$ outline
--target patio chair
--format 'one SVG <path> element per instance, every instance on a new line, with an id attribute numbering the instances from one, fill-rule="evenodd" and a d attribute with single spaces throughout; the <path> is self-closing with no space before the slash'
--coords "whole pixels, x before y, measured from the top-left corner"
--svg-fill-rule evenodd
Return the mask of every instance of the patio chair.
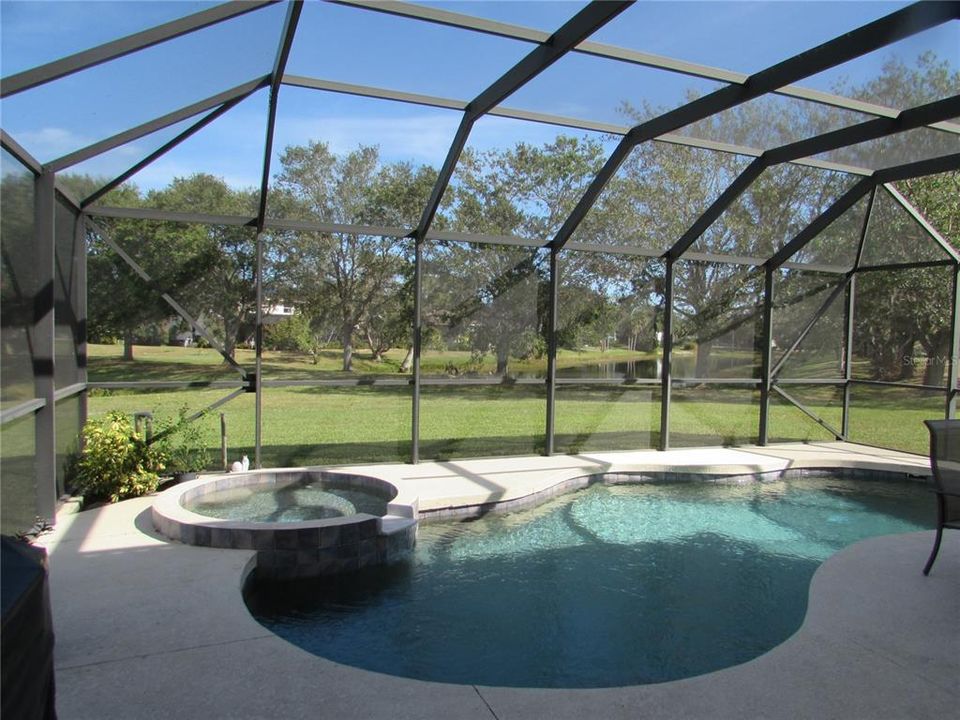
<path id="1" fill-rule="evenodd" d="M 937 525 L 935 541 L 932 551 L 923 570 L 923 575 L 928 575 L 939 551 L 944 528 L 960 529 L 960 420 L 925 420 L 930 433 L 930 458 L 937 499 Z"/>

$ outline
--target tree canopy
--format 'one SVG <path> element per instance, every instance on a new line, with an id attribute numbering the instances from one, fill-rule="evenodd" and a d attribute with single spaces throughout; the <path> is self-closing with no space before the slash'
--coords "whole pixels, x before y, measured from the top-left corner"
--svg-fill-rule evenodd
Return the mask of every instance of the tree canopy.
<path id="1" fill-rule="evenodd" d="M 413 241 L 405 235 L 418 221 L 438 175 L 435 167 L 383 160 L 377 146 L 360 146 L 339 156 L 321 141 L 287 147 L 281 154 L 268 199 L 268 217 L 346 225 L 340 232 L 297 229 L 295 222 L 265 231 L 264 308 L 294 306 L 297 315 L 267 333 L 267 342 L 313 352 L 332 341 L 342 352 L 342 371 L 351 371 L 356 347 L 364 344 L 375 361 L 391 349 L 412 347 Z M 531 245 L 429 241 L 424 246 L 423 322 L 425 350 L 469 350 L 474 357 L 495 357 L 495 373 L 507 373 L 511 359 L 541 355 L 546 347 L 548 252 L 538 248 L 553 237 L 606 160 L 605 137 L 559 134 L 550 141 L 463 152 L 434 222 L 434 229 L 519 238 Z M 746 166 L 750 158 L 661 142 L 637 145 L 599 197 L 571 239 L 605 252 L 562 251 L 558 340 L 563 348 L 622 346 L 652 350 L 665 321 L 665 263 L 653 256 L 670 248 Z M 228 355 L 252 336 L 255 312 L 256 237 L 251 227 L 101 218 L 110 235 L 153 279 L 148 286 L 93 232 L 89 246 L 91 339 L 122 338 L 131 353 L 134 341 L 171 341 L 187 329 L 159 294 L 167 291 L 214 334 Z M 833 203 L 857 178 L 835 171 L 785 163 L 767 168 L 674 265 L 674 341 L 697 347 L 696 377 L 719 372 L 710 350 L 720 346 L 741 353 L 740 375 L 755 376 L 763 273 L 740 258 L 768 258 Z M 928 358 L 923 382 L 941 384 L 949 340 L 950 282 L 945 268 L 863 272 L 857 290 L 856 353 L 868 361 L 873 378 L 904 379 L 912 373 L 908 359 L 918 352 Z M 772 148 L 861 120 L 848 111 L 767 95 L 683 129 L 688 135 Z M 259 191 L 231 188 L 220 178 L 198 173 L 144 194 L 131 184 L 114 190 L 105 203 L 227 215 L 255 215 Z M 879 77 L 858 87 L 843 83 L 836 90 L 856 99 L 910 107 L 955 93 L 960 75 L 927 53 L 912 68 L 892 60 Z M 879 189 L 863 254 L 864 265 L 945 259 L 947 255 L 885 189 Z M 794 269 L 777 275 L 775 337 L 778 346 L 794 342 L 841 276 Z M 953 172 L 899 183 L 900 190 L 955 247 L 960 243 L 960 174 Z M 941 152 L 944 133 L 925 129 L 843 149 L 829 159 L 872 167 Z M 845 268 L 853 266 L 868 201 L 859 202 L 791 260 Z M 842 357 L 840 317 L 835 308 L 802 340 L 800 351 Z M 663 109 L 622 105 L 629 121 L 638 123 Z M 89 192 L 98 181 L 80 176 L 70 180 L 77 192 Z M 706 259 L 705 254 L 731 257 L 732 263 Z"/>

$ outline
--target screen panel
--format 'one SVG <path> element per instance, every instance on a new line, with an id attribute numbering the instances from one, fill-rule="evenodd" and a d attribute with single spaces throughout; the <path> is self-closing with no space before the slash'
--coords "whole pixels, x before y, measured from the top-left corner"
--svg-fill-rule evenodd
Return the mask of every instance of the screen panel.
<path id="1" fill-rule="evenodd" d="M 36 480 L 36 422 L 34 414 L 29 414 L 0 426 L 0 472 L 3 478 L 0 488 L 0 529 L 4 535 L 11 535 L 28 530 L 34 523 L 37 513 Z"/>
<path id="2" fill-rule="evenodd" d="M 854 339 L 852 351 L 852 373 L 854 378 L 939 386 L 946 385 L 946 371 L 950 354 L 951 298 L 954 270 L 949 267 L 927 267 L 898 270 L 862 272 L 857 275 L 854 311 Z"/>
<path id="3" fill-rule="evenodd" d="M 591 451 L 655 449 L 660 445 L 660 387 L 655 385 L 590 385 L 561 384 L 556 387 L 556 409 L 554 447 L 556 452 L 574 454 Z"/>
<path id="4" fill-rule="evenodd" d="M 850 412 L 850 441 L 885 447 L 926 456 L 929 452 L 929 433 L 922 420 L 944 418 L 946 403 L 945 393 L 896 387 L 870 386 L 854 384 L 851 389 Z"/>
<path id="5" fill-rule="evenodd" d="M 730 446 L 756 443 L 758 438 L 759 420 L 759 392 L 753 388 L 741 386 L 701 385 L 674 383 L 671 393 L 670 428 L 670 447 Z"/>
<path id="6" fill-rule="evenodd" d="M 2 250 L 2 311 L 0 315 L 0 331 L 2 335 L 0 346 L 0 377 L 2 381 L 2 401 L 4 406 L 34 397 L 32 342 L 33 307 L 34 295 L 40 290 L 36 257 L 34 204 L 35 200 L 34 176 L 4 149 L 0 154 L 0 170 L 2 181 L 3 211 L 0 215 L 0 246 Z"/>
<path id="7" fill-rule="evenodd" d="M 719 378 L 753 378 L 759 376 L 761 357 L 758 341 L 762 336 L 762 311 L 763 273 L 751 268 L 727 263 L 679 260 L 674 265 L 673 377 Z"/>
<path id="8" fill-rule="evenodd" d="M 412 404 L 412 391 L 409 386 L 389 387 L 348 386 L 344 387 L 269 387 L 264 389 L 263 402 L 262 459 L 264 467 L 291 467 L 352 464 L 375 462 L 404 462 L 409 460 Z"/>
<path id="9" fill-rule="evenodd" d="M 55 258 L 54 279 L 55 301 L 55 383 L 57 388 L 63 388 L 82 381 L 85 358 L 80 355 L 80 345 L 83 340 L 84 326 L 80 319 L 80 308 L 85 299 L 81 297 L 80 274 L 84 260 L 85 248 L 82 234 L 77 233 L 78 217 L 61 201 L 57 201 L 55 213 Z"/>
<path id="10" fill-rule="evenodd" d="M 544 377 L 546 372 L 546 309 L 548 265 L 547 253 L 539 249 L 508 246 L 437 242 L 425 244 L 423 258 L 423 348 L 421 356 L 421 376 L 426 377 Z"/>

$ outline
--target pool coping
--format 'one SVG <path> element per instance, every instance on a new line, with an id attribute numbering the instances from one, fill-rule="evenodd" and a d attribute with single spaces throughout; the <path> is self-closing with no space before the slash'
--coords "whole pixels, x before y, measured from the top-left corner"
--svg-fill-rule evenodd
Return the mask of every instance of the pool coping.
<path id="1" fill-rule="evenodd" d="M 164 718 L 172 716 L 220 718 L 315 717 L 319 707 L 325 715 L 352 718 L 501 718 L 697 718 L 880 718 L 944 716 L 960 699 L 956 681 L 960 571 L 960 533 L 946 533 L 940 559 L 928 579 L 919 571 L 932 543 L 932 531 L 875 538 L 850 546 L 820 565 L 811 584 L 809 611 L 799 632 L 773 650 L 747 663 L 709 674 L 660 684 L 588 690 L 483 687 L 432 683 L 373 673 L 311 655 L 267 632 L 252 619 L 241 597 L 241 581 L 254 557 L 253 551 L 193 547 L 166 540 L 152 530 L 149 497 L 71 514 L 65 509 L 53 534 L 42 541 L 50 550 L 59 716 L 63 718 Z M 412 466 L 378 467 L 387 475 L 408 477 L 408 489 L 421 491 L 434 479 L 437 491 L 426 497 L 435 508 L 443 505 L 453 493 L 482 497 L 503 490 L 498 462 L 487 460 Z M 842 457 L 922 476 L 924 458 L 896 454 L 877 460 L 882 451 L 845 444 L 824 444 L 819 451 L 835 463 Z M 806 465 L 813 448 L 777 446 L 761 450 L 785 465 Z M 685 463 L 689 453 L 661 453 L 654 464 Z M 553 460 L 553 471 L 574 471 L 583 458 Z M 627 464 L 651 464 L 648 452 L 621 458 Z M 535 458 L 511 458 L 509 463 L 530 473 Z M 464 485 L 446 492 L 444 477 L 457 473 Z M 516 496 L 525 494 L 538 482 L 518 482 Z M 203 599 L 184 605 L 189 596 Z"/>

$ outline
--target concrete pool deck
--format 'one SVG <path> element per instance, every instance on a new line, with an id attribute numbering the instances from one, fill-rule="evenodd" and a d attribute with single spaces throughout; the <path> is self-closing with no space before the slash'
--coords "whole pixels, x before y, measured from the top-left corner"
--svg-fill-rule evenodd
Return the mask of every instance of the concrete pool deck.
<path id="1" fill-rule="evenodd" d="M 920 718 L 950 716 L 960 699 L 960 533 L 947 531 L 939 558 L 929 578 L 920 573 L 934 536 L 931 531 L 870 539 L 839 552 L 818 569 L 811 586 L 808 613 L 800 630 L 780 646 L 748 663 L 706 675 L 668 683 L 596 690 L 523 689 L 428 683 L 369 672 L 313 656 L 268 632 L 249 615 L 240 593 L 241 580 L 254 552 L 195 547 L 164 540 L 151 526 L 149 496 L 76 514 L 66 505 L 53 532 L 41 539 L 50 552 L 58 716 L 62 718 L 468 718 L 505 720 L 527 718 Z M 692 470 L 738 474 L 804 467 L 857 467 L 923 475 L 929 473 L 926 458 L 842 443 L 753 448 L 631 452 L 353 467 L 349 471 L 379 476 L 418 496 L 423 511 L 521 498 L 585 473 Z"/>

